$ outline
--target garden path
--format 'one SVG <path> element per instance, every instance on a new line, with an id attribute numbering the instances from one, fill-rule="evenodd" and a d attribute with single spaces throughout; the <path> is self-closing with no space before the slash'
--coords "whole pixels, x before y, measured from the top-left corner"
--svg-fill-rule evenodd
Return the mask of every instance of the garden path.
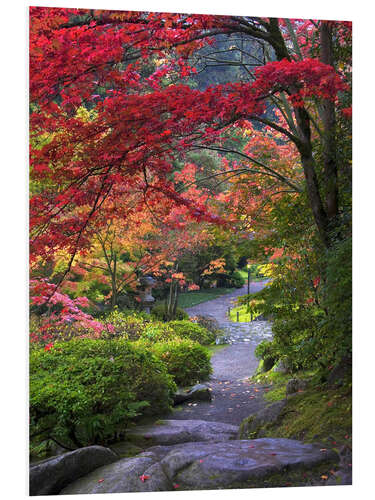
<path id="1" fill-rule="evenodd" d="M 211 377 L 207 384 L 212 392 L 212 402 L 204 402 L 185 403 L 175 408 L 170 418 L 177 419 L 197 419 L 229 423 L 237 425 L 245 418 L 261 409 L 266 405 L 262 395 L 268 389 L 248 380 L 254 373 L 258 364 L 254 351 L 257 345 L 263 340 L 272 338 L 271 322 L 267 321 L 255 321 L 247 323 L 237 323 L 230 321 L 226 312 L 236 298 L 247 293 L 247 285 L 231 293 L 186 309 L 187 313 L 191 316 L 199 315 L 215 317 L 228 338 L 229 344 L 213 354 L 211 359 L 213 370 Z M 264 287 L 267 281 L 251 283 L 250 289 L 251 293 L 259 291 Z"/>

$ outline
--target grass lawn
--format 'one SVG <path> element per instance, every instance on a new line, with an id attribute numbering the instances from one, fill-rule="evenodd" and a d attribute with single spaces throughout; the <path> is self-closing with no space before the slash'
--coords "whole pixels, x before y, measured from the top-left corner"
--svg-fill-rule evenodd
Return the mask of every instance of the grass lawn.
<path id="1" fill-rule="evenodd" d="M 204 289 L 197 291 L 193 291 L 189 292 L 181 293 L 178 298 L 178 307 L 182 308 L 186 308 L 191 307 L 206 301 L 212 300 L 223 295 L 229 294 L 235 290 L 234 288 L 212 288 L 210 289 Z"/>
<path id="2" fill-rule="evenodd" d="M 242 305 L 234 308 L 230 310 L 230 320 L 234 322 L 249 322 L 255 319 L 261 313 L 252 313 L 252 317 L 248 311 L 247 313 L 247 307 L 246 305 Z M 237 311 L 239 314 L 239 318 L 237 321 Z"/>

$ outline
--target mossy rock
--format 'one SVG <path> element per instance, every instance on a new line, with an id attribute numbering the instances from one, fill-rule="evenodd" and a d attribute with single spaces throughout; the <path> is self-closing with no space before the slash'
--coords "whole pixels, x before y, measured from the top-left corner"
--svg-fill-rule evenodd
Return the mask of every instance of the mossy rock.
<path id="1" fill-rule="evenodd" d="M 239 428 L 238 439 L 253 439 L 266 436 L 265 430 L 277 421 L 282 413 L 288 401 L 284 400 L 278 401 L 261 410 L 255 414 L 250 416 L 242 421 Z"/>

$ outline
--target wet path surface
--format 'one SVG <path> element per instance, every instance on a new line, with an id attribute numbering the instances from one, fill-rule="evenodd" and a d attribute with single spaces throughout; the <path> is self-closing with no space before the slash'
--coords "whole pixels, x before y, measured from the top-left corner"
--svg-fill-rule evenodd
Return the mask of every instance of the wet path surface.
<path id="1" fill-rule="evenodd" d="M 243 419 L 263 408 L 265 404 L 262 395 L 268 389 L 248 380 L 254 373 L 258 365 L 258 361 L 254 354 L 255 347 L 263 340 L 271 340 L 272 336 L 271 322 L 265 321 L 254 321 L 250 323 L 236 323 L 229 321 L 227 314 L 228 308 L 233 305 L 233 301 L 239 296 L 247 294 L 247 285 L 231 294 L 186 309 L 190 316 L 200 315 L 212 317 L 216 319 L 228 338 L 228 345 L 214 353 L 211 359 L 213 370 L 210 380 L 206 384 L 211 388 L 212 402 L 185 403 L 176 407 L 171 418 L 180 419 L 199 419 L 236 424 L 240 424 Z M 266 282 L 251 283 L 250 293 L 253 293 L 262 289 Z"/>

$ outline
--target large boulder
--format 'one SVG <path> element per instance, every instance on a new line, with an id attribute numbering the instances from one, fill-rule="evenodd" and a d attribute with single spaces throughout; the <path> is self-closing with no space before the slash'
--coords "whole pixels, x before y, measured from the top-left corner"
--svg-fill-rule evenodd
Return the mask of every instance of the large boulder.
<path id="1" fill-rule="evenodd" d="M 319 446 L 288 439 L 259 439 L 255 440 L 233 440 L 216 443 L 201 442 L 187 443 L 171 446 L 156 446 L 136 457 L 123 459 L 94 471 L 63 489 L 60 494 L 80 494 L 147 491 L 168 491 L 178 488 L 182 490 L 215 489 L 246 487 L 264 479 L 284 471 L 299 468 L 308 469 L 322 463 L 339 460 L 337 454 L 329 450 L 322 450 Z"/>
<path id="2" fill-rule="evenodd" d="M 204 384 L 196 384 L 190 389 L 186 391 L 180 389 L 174 396 L 174 405 L 180 404 L 184 402 L 191 401 L 211 401 L 212 399 L 211 392 L 208 386 Z"/>
<path id="3" fill-rule="evenodd" d="M 238 431 L 238 426 L 219 422 L 214 422 L 199 420 L 160 420 L 155 423 L 150 425 L 139 426 L 131 430 L 127 434 L 127 439 L 133 442 L 139 443 L 144 446 L 161 445 L 170 445 L 189 442 L 204 441 L 223 441 L 231 439 L 235 439 Z"/>
<path id="4" fill-rule="evenodd" d="M 243 439 L 252 439 L 260 437 L 263 437 L 267 426 L 276 422 L 283 410 L 287 402 L 285 398 L 284 400 L 278 401 L 270 405 L 256 413 L 243 420 L 239 428 L 238 438 Z"/>
<path id="5" fill-rule="evenodd" d="M 54 457 L 44 460 L 36 464 L 30 465 L 29 478 L 29 490 L 31 496 L 54 494 L 58 494 L 62 488 L 97 468 L 114 462 L 119 458 L 116 453 L 109 449 L 101 446 L 90 446 L 82 448 Z"/>

